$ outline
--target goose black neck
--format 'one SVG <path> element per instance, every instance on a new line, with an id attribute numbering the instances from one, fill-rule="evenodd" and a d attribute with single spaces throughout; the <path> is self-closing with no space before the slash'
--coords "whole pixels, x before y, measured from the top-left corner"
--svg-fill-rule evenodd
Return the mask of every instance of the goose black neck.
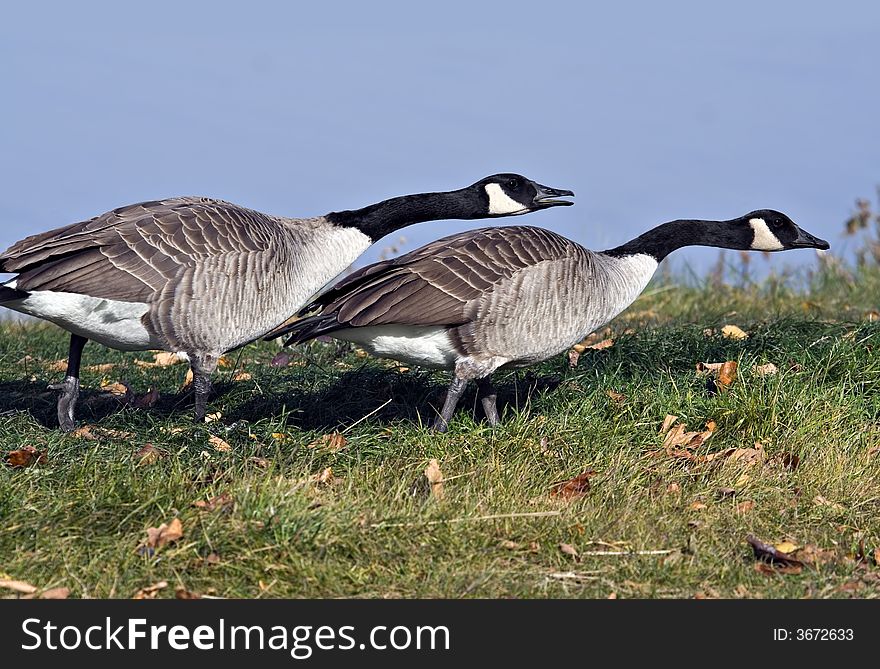
<path id="1" fill-rule="evenodd" d="M 685 219 L 672 221 L 658 226 L 620 246 L 604 251 L 604 254 L 616 257 L 638 254 L 651 255 L 659 262 L 672 252 L 686 246 L 704 246 L 733 249 L 748 249 L 752 239 L 745 239 L 740 226 L 732 225 L 730 221 L 694 220 Z"/>
<path id="2" fill-rule="evenodd" d="M 327 220 L 336 225 L 356 228 L 375 241 L 390 233 L 407 226 L 427 221 L 445 219 L 466 219 L 479 218 L 478 203 L 472 202 L 464 190 L 457 191 L 416 194 L 392 198 L 360 209 L 332 212 L 326 216 Z"/>

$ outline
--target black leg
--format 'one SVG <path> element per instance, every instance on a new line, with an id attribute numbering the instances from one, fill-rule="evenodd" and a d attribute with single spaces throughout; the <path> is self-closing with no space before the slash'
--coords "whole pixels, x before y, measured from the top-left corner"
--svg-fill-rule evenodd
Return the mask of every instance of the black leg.
<path id="1" fill-rule="evenodd" d="M 501 421 L 497 409 L 497 392 L 491 381 L 491 377 L 486 377 L 478 380 L 478 392 L 481 398 L 481 402 L 486 416 L 490 425 L 494 427 Z"/>
<path id="2" fill-rule="evenodd" d="M 439 432 L 446 432 L 448 428 L 448 423 L 451 419 L 457 405 L 468 384 L 468 380 L 455 376 L 449 387 L 441 413 L 437 418 L 434 424 L 433 429 Z"/>
<path id="3" fill-rule="evenodd" d="M 67 371 L 63 383 L 50 385 L 48 389 L 62 392 L 57 405 L 57 413 L 60 429 L 64 432 L 72 432 L 75 427 L 75 410 L 79 393 L 79 378 L 82 353 L 88 339 L 75 334 L 71 334 Z"/>
<path id="4" fill-rule="evenodd" d="M 212 390 L 211 376 L 217 367 L 220 354 L 190 354 L 191 366 L 193 373 L 193 383 L 195 402 L 195 414 L 194 418 L 197 423 L 203 422 L 207 413 L 207 402 Z"/>

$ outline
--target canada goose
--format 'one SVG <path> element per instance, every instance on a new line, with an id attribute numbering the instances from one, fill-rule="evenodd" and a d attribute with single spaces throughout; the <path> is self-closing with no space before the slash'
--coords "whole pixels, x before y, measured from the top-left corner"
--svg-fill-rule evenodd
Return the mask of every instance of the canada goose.
<path id="1" fill-rule="evenodd" d="M 537 363 L 566 350 L 625 309 L 644 290 L 662 259 L 678 248 L 695 245 L 747 250 L 774 251 L 798 248 L 828 249 L 830 244 L 800 229 L 783 213 L 763 209 L 729 221 L 677 220 L 660 225 L 622 246 L 596 253 L 552 232 L 534 227 L 485 228 L 446 237 L 399 257 L 367 266 L 347 277 L 319 297 L 302 314 L 320 308 L 320 312 L 286 326 L 291 342 L 301 342 L 323 335 L 357 343 L 375 355 L 429 367 L 454 370 L 454 377 L 435 427 L 444 432 L 468 381 L 476 379 L 487 419 L 494 426 L 499 420 L 490 374 L 502 367 L 517 367 Z"/>
<path id="2" fill-rule="evenodd" d="M 340 273 L 380 237 L 410 224 L 439 219 L 473 219 L 509 216 L 572 203 L 555 198 L 572 195 L 570 191 L 552 189 L 515 174 L 497 174 L 457 191 L 415 194 L 391 199 L 356 210 L 333 212 L 317 218 L 294 219 L 268 215 L 230 203 L 207 198 L 185 197 L 140 203 L 116 209 L 95 218 L 23 239 L 0 255 L 0 271 L 18 274 L 0 287 L 0 305 L 53 322 L 72 333 L 65 381 L 49 388 L 59 390 L 58 417 L 62 430 L 73 430 L 82 349 L 89 339 L 122 351 L 160 349 L 187 354 L 194 376 L 196 421 L 204 418 L 211 377 L 222 353 L 256 340 L 280 325 L 331 279 Z"/>

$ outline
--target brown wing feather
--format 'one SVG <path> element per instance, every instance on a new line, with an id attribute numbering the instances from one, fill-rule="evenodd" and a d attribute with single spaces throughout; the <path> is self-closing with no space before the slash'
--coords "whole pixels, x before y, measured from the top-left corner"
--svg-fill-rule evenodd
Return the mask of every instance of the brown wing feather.
<path id="1" fill-rule="evenodd" d="M 272 333 L 273 338 L 292 331 L 294 340 L 301 341 L 340 329 L 384 325 L 444 326 L 452 327 L 472 321 L 476 317 L 480 301 L 503 281 L 526 267 L 566 256 L 577 248 L 574 243 L 554 233 L 538 228 L 516 226 L 475 230 L 443 238 L 400 257 L 370 265 L 347 277 L 317 299 L 307 310 L 321 309 L 317 315 L 290 323 Z"/>
<path id="2" fill-rule="evenodd" d="M 169 281 L 202 258 L 231 252 L 248 253 L 268 248 L 271 240 L 271 229 L 278 224 L 272 217 L 232 204 L 207 198 L 185 197 L 135 204 L 113 210 L 93 219 L 29 237 L 16 243 L 0 255 L 0 271 L 18 273 L 17 286 L 21 291 L 52 290 L 84 294 L 114 300 L 146 302 L 158 296 Z"/>

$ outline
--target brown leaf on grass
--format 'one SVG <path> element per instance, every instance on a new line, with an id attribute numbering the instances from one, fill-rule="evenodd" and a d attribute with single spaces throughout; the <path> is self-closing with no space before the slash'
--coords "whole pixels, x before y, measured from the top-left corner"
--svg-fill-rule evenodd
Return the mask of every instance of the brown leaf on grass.
<path id="1" fill-rule="evenodd" d="M 144 395 L 138 396 L 132 401 L 131 406 L 136 409 L 145 409 L 154 407 L 160 398 L 160 391 L 156 388 L 152 388 Z"/>
<path id="2" fill-rule="evenodd" d="M 184 586 L 178 586 L 175 590 L 175 599 L 182 600 L 188 600 L 201 599 L 201 595 L 192 591 L 187 590 Z"/>
<path id="3" fill-rule="evenodd" d="M 166 367 L 174 365 L 182 362 L 185 360 L 176 353 L 168 352 L 157 352 L 153 354 L 155 359 L 151 362 L 139 360 L 134 361 L 136 365 L 147 368 Z"/>
<path id="4" fill-rule="evenodd" d="M 43 591 L 39 596 L 39 599 L 50 600 L 60 600 L 67 599 L 71 593 L 68 587 L 58 587 Z"/>
<path id="5" fill-rule="evenodd" d="M 791 556 L 788 552 L 780 550 L 779 547 L 766 543 L 758 539 L 753 535 L 748 535 L 745 540 L 752 547 L 755 558 L 759 561 L 755 567 L 756 571 L 767 573 L 780 573 L 795 574 L 800 572 L 804 566 L 803 562 Z M 779 544 L 783 548 L 788 548 L 794 544 Z"/>
<path id="6" fill-rule="evenodd" d="M 332 432 L 334 433 L 325 434 L 308 444 L 308 448 L 323 448 L 332 453 L 342 450 L 347 444 L 347 440 L 344 435 L 339 432 Z"/>
<path id="7" fill-rule="evenodd" d="M 0 589 L 12 590 L 13 591 L 22 594 L 32 594 L 36 592 L 38 588 L 28 583 L 21 581 L 9 579 L 0 579 Z"/>
<path id="8" fill-rule="evenodd" d="M 166 453 L 160 449 L 156 448 L 153 444 L 148 443 L 135 452 L 134 457 L 139 465 L 150 465 L 154 464 L 159 460 L 165 457 Z"/>
<path id="9" fill-rule="evenodd" d="M 437 459 L 431 459 L 423 472 L 430 486 L 430 490 L 433 497 L 438 500 L 442 500 L 445 495 L 443 484 L 444 478 Z"/>
<path id="10" fill-rule="evenodd" d="M 576 349 L 572 348 L 568 352 L 569 367 L 573 368 L 577 367 L 579 362 L 580 354 Z"/>
<path id="11" fill-rule="evenodd" d="M 101 390 L 116 396 L 125 397 L 132 395 L 132 391 L 126 384 L 118 382 L 112 382 L 105 380 L 100 383 Z"/>
<path id="12" fill-rule="evenodd" d="M 233 381 L 238 382 L 242 382 L 252 380 L 252 374 L 245 371 L 238 371 L 233 377 Z"/>
<path id="13" fill-rule="evenodd" d="M 550 496 L 557 499 L 570 501 L 582 498 L 590 491 L 590 479 L 598 473 L 595 470 L 589 469 L 571 479 L 553 484 L 551 487 Z"/>
<path id="14" fill-rule="evenodd" d="M 773 462 L 791 471 L 796 470 L 800 462 L 800 458 L 798 455 L 788 452 L 775 455 L 772 459 Z"/>
<path id="15" fill-rule="evenodd" d="M 725 391 L 736 381 L 738 363 L 735 361 L 726 361 L 718 363 L 696 362 L 696 368 L 697 374 L 708 376 L 707 385 L 711 392 L 716 392 L 716 390 Z"/>
<path id="16" fill-rule="evenodd" d="M 218 436 L 213 435 L 209 438 L 209 442 L 217 451 L 224 452 L 228 452 L 232 450 L 232 448 L 230 444 Z"/>
<path id="17" fill-rule="evenodd" d="M 211 423 L 220 421 L 223 415 L 222 412 L 213 412 L 215 413 L 210 413 L 205 416 L 204 421 L 206 423 Z"/>
<path id="18" fill-rule="evenodd" d="M 755 502 L 751 500 L 746 500 L 736 505 L 736 512 L 743 514 L 750 512 L 755 506 Z"/>
<path id="19" fill-rule="evenodd" d="M 757 561 L 754 566 L 755 571 L 766 575 L 789 574 L 800 574 L 803 569 L 803 565 L 789 564 L 772 564 L 761 561 Z"/>
<path id="20" fill-rule="evenodd" d="M 311 481 L 319 485 L 324 485 L 333 483 L 335 480 L 332 470 L 333 469 L 329 467 L 324 469 L 319 473 L 316 474 L 311 477 Z"/>
<path id="21" fill-rule="evenodd" d="M 689 505 L 689 509 L 693 511 L 698 511 L 706 509 L 707 505 L 705 503 L 698 501 L 694 501 Z"/>
<path id="22" fill-rule="evenodd" d="M 705 457 L 706 462 L 718 461 L 731 462 L 736 462 L 749 465 L 758 464 L 764 462 L 766 458 L 766 453 L 761 442 L 756 442 L 754 448 L 729 448 L 719 452 L 707 454 Z"/>
<path id="23" fill-rule="evenodd" d="M 206 500 L 197 500 L 192 506 L 204 511 L 211 512 L 219 510 L 225 512 L 231 511 L 234 506 L 234 501 L 232 497 L 229 493 L 222 493 Z"/>
<path id="24" fill-rule="evenodd" d="M 812 500 L 813 504 L 817 506 L 824 506 L 836 511 L 841 511 L 846 510 L 844 506 L 838 503 L 829 500 L 821 495 L 817 495 Z"/>
<path id="25" fill-rule="evenodd" d="M 46 370 L 52 372 L 66 372 L 68 365 L 68 359 L 60 359 L 45 364 Z"/>
<path id="26" fill-rule="evenodd" d="M 103 439 L 114 438 L 122 440 L 130 440 L 136 438 L 133 433 L 107 428 L 100 428 L 94 425 L 83 425 L 75 430 L 72 435 L 80 438 L 97 441 Z"/>
<path id="27" fill-rule="evenodd" d="M 718 385 L 725 389 L 731 385 L 736 380 L 738 363 L 734 361 L 727 361 L 722 364 L 717 376 L 717 381 Z"/>
<path id="28" fill-rule="evenodd" d="M 560 543 L 559 546 L 561 552 L 574 558 L 578 558 L 578 553 L 577 549 L 573 546 L 569 544 L 565 543 Z"/>
<path id="29" fill-rule="evenodd" d="M 669 456 L 693 460 L 699 459 L 690 451 L 698 448 L 711 438 L 717 426 L 714 421 L 707 421 L 706 429 L 700 432 L 686 432 L 686 424 L 680 423 L 673 425 L 666 433 L 662 448 Z"/>
<path id="30" fill-rule="evenodd" d="M 722 327 L 721 332 L 723 337 L 736 340 L 740 340 L 748 338 L 748 333 L 747 333 L 737 326 L 732 324 L 728 324 Z"/>
<path id="31" fill-rule="evenodd" d="M 166 545 L 178 541 L 183 535 L 183 527 L 179 518 L 174 518 L 169 524 L 163 523 L 157 528 L 147 528 L 147 539 L 144 545 L 149 548 L 160 548 Z"/>
<path id="32" fill-rule="evenodd" d="M 778 369 L 775 364 L 771 363 L 760 365 L 755 366 L 752 371 L 755 375 L 761 377 L 775 375 L 778 373 Z"/>
<path id="33" fill-rule="evenodd" d="M 112 363 L 103 363 L 105 364 L 100 364 L 83 367 L 83 370 L 90 373 L 105 374 L 116 368 L 116 364 Z"/>
<path id="34" fill-rule="evenodd" d="M 168 587 L 168 581 L 161 581 L 136 591 L 132 598 L 136 600 L 155 599 L 160 591 Z"/>
<path id="35" fill-rule="evenodd" d="M 181 392 L 188 390 L 192 386 L 194 379 L 194 374 L 192 368 L 189 368 L 186 373 L 184 380 L 180 388 Z"/>
<path id="36" fill-rule="evenodd" d="M 500 547 L 509 550 L 515 550 L 519 548 L 520 544 L 511 540 L 504 540 L 500 543 Z"/>
<path id="37" fill-rule="evenodd" d="M 625 403 L 627 399 L 626 395 L 622 394 L 610 389 L 605 392 L 611 400 L 616 403 L 619 404 Z"/>
<path id="38" fill-rule="evenodd" d="M 41 451 L 30 445 L 26 445 L 20 449 L 9 452 L 6 457 L 7 464 L 14 468 L 25 468 L 37 464 L 47 464 L 47 451 Z"/>
<path id="39" fill-rule="evenodd" d="M 659 433 L 662 435 L 667 433 L 676 421 L 678 417 L 671 414 L 667 414 L 660 429 Z"/>

